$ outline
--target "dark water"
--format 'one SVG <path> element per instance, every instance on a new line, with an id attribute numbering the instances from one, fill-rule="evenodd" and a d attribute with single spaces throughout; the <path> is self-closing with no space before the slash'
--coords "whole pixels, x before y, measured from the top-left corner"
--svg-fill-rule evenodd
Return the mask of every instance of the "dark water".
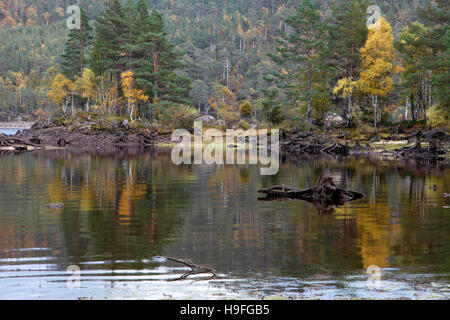
<path id="1" fill-rule="evenodd" d="M 173 165 L 166 154 L 133 154 L 118 152 L 108 155 L 57 151 L 6 156 L 0 159 L 0 299 L 24 298 L 67 299 L 87 298 L 100 299 L 154 299 L 293 298 L 298 299 L 321 298 L 399 298 L 448 299 L 450 291 L 450 198 L 442 196 L 450 191 L 450 171 L 446 169 L 420 169 L 371 159 L 353 159 L 285 160 L 277 176 L 261 176 L 258 166 Z M 301 188 L 310 187 L 322 173 L 332 177 L 338 185 L 367 194 L 367 198 L 346 204 L 332 215 L 319 215 L 311 204 L 299 201 L 273 202 L 257 201 L 258 189 L 280 184 Z M 166 281 L 176 278 L 188 270 L 179 264 L 162 260 L 156 256 L 167 256 L 190 259 L 197 264 L 210 266 L 217 271 L 217 279 L 199 281 L 204 275 L 181 281 Z M 73 273 L 66 270 L 71 264 L 80 267 L 81 288 L 67 288 L 67 281 Z M 366 269 L 373 264 L 381 269 L 380 281 L 374 286 L 368 286 Z M 63 210 L 46 208 L 47 203 L 65 203 Z"/>

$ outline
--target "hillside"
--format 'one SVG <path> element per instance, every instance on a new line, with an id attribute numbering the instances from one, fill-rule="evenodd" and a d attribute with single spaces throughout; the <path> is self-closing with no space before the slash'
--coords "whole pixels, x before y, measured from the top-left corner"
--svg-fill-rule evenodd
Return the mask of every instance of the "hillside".
<path id="1" fill-rule="evenodd" d="M 209 113 L 214 106 L 211 102 L 212 97 L 217 98 L 216 86 L 221 85 L 226 86 L 233 94 L 237 105 L 244 100 L 248 100 L 255 105 L 263 99 L 263 91 L 273 85 L 264 79 L 266 75 L 277 73 L 277 66 L 268 54 L 275 52 L 279 45 L 280 33 L 289 29 L 285 19 L 299 7 L 301 0 L 260 0 L 256 1 L 234 0 L 195 1 L 191 0 L 145 0 L 149 8 L 160 10 L 164 17 L 165 29 L 170 39 L 184 54 L 182 61 L 186 66 L 184 72 L 192 81 L 189 97 L 191 102 L 200 112 Z M 61 58 L 68 33 L 65 27 L 66 9 L 73 1 L 2 0 L 0 4 L 0 83 L 0 117 L 14 114 L 33 113 L 39 108 L 46 112 L 57 108 L 48 95 L 52 79 L 61 69 Z M 395 39 L 407 24 L 418 19 L 417 9 L 425 6 L 429 1 L 408 0 L 396 1 L 376 1 L 380 7 L 382 15 L 390 24 Z M 109 1 L 86 0 L 79 3 L 85 8 L 92 25 L 95 18 L 101 14 Z M 315 1 L 313 2 L 322 19 L 330 19 L 333 14 L 333 7 L 345 1 Z M 394 95 L 393 100 L 399 100 L 399 95 Z"/>

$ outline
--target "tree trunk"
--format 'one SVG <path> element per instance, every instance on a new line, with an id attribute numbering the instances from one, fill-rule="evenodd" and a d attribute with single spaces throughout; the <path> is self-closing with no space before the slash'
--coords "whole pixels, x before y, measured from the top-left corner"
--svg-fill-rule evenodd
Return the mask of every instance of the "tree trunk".
<path id="1" fill-rule="evenodd" d="M 115 83 L 116 88 L 114 105 L 114 110 L 117 110 L 117 107 L 119 95 L 119 74 L 117 71 L 115 76 L 116 78 L 116 85 Z"/>
<path id="2" fill-rule="evenodd" d="M 416 121 L 415 113 L 414 96 L 412 92 L 410 94 L 411 107 L 411 111 L 412 121 Z"/>
<path id="3" fill-rule="evenodd" d="M 408 103 L 409 99 L 410 98 L 406 97 L 405 108 L 405 114 L 404 119 L 407 120 L 408 114 Z"/>
<path id="4" fill-rule="evenodd" d="M 352 96 L 350 92 L 348 95 L 347 118 L 347 126 L 349 126 L 353 123 L 352 108 Z"/>
<path id="5" fill-rule="evenodd" d="M 310 63 L 308 63 L 307 74 L 307 81 L 308 99 L 307 111 L 308 123 L 310 125 L 312 125 L 312 100 L 311 91 L 312 87 L 311 78 L 311 67 Z"/>
<path id="6" fill-rule="evenodd" d="M 74 116 L 75 115 L 74 108 L 73 93 L 71 95 L 71 106 L 72 116 Z"/>
<path id="7" fill-rule="evenodd" d="M 372 103 L 374 111 L 374 128 L 376 133 L 378 132 L 377 125 L 378 111 L 377 98 L 376 94 L 374 97 L 372 94 Z"/>

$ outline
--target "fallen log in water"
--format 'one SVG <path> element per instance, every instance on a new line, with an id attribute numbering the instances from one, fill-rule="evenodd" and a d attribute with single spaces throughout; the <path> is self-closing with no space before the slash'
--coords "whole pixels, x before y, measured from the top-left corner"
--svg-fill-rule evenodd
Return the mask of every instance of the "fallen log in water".
<path id="1" fill-rule="evenodd" d="M 331 214 L 337 206 L 341 206 L 347 202 L 359 199 L 364 198 L 364 194 L 354 191 L 347 190 L 336 187 L 331 177 L 321 177 L 312 188 L 303 190 L 290 188 L 284 185 L 280 186 L 274 186 L 270 188 L 258 190 L 259 193 L 265 193 L 267 197 L 261 197 L 257 200 L 267 201 L 289 199 L 294 199 L 306 201 L 312 203 L 316 208 L 320 214 Z"/>

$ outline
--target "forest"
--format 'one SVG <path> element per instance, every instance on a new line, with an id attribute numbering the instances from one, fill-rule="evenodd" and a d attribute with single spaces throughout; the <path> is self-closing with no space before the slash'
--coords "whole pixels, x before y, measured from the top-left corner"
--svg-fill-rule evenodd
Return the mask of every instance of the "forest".
<path id="1" fill-rule="evenodd" d="M 74 3 L 70 1 L 0 0 L 0 120 L 42 119 L 80 114 L 93 114 L 108 119 L 128 119 L 134 126 L 190 127 L 194 119 L 202 115 L 210 115 L 216 119 L 214 126 L 222 129 L 234 127 L 245 129 L 252 127 L 321 127 L 337 117 L 348 127 L 370 126 L 376 132 L 381 125 L 405 121 L 420 122 L 439 127 L 448 127 L 450 120 L 448 92 L 449 5 L 447 1 L 388 0 L 380 1 L 243 0 L 146 0 L 98 0 L 77 1 L 81 9 L 80 29 L 69 30 L 66 25 L 69 15 L 65 10 Z M 368 8 L 372 5 L 379 5 L 381 18 L 368 26 Z"/>

